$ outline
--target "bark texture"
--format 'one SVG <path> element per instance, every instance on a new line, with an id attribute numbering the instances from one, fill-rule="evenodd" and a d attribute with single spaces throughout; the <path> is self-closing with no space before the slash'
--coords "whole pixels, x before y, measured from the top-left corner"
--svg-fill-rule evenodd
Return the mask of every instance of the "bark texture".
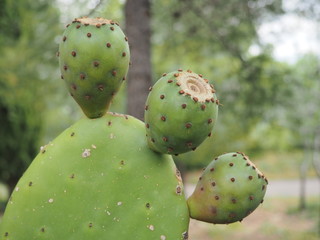
<path id="1" fill-rule="evenodd" d="M 125 8 L 126 28 L 126 34 L 128 38 L 131 52 L 131 65 L 129 69 L 127 86 L 128 88 L 128 95 L 127 112 L 131 115 L 143 120 L 145 102 L 148 94 L 148 90 L 152 83 L 151 76 L 151 64 L 150 41 L 151 34 L 150 23 L 150 4 L 149 0 L 127 0 Z"/>

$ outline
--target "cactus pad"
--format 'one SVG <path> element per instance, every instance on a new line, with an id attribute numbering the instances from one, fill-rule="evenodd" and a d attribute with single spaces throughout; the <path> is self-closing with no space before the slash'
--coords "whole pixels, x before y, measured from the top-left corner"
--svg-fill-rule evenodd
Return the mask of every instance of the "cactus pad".
<path id="1" fill-rule="evenodd" d="M 227 153 L 216 158 L 206 168 L 201 176 L 194 192 L 188 199 L 188 204 L 191 218 L 211 223 L 224 224 L 240 221 L 256 209 L 263 200 L 268 182 L 264 176 L 244 154 L 240 153 Z"/>
<path id="2" fill-rule="evenodd" d="M 213 86 L 209 84 L 207 80 L 203 79 L 201 75 L 188 71 L 184 71 L 180 70 L 163 75 L 150 90 L 145 109 L 145 120 L 148 143 L 151 149 L 158 152 L 172 154 L 177 154 L 195 150 L 211 133 L 217 117 L 219 101 L 217 100 Z"/>
<path id="3" fill-rule="evenodd" d="M 64 80 L 71 95 L 80 106 L 87 117 L 92 118 L 101 117 L 106 111 L 113 97 L 117 92 L 126 76 L 129 67 L 130 55 L 127 39 L 117 23 L 101 18 L 84 18 L 76 18 L 72 23 L 68 25 L 63 35 L 62 40 L 59 46 L 59 57 L 61 76 Z"/>
<path id="4" fill-rule="evenodd" d="M 103 117 L 95 119 L 81 119 L 46 146 L 42 147 L 40 152 L 18 183 L 10 199 L 0 227 L 0 240 L 7 240 L 44 239 L 48 240 L 65 239 L 89 240 L 111 239 L 124 240 L 131 239 L 135 240 L 166 239 L 182 240 L 186 238 L 189 220 L 188 208 L 183 192 L 183 187 L 179 173 L 176 169 L 171 156 L 158 154 L 148 148 L 145 142 L 144 124 L 131 116 L 107 113 Z"/>

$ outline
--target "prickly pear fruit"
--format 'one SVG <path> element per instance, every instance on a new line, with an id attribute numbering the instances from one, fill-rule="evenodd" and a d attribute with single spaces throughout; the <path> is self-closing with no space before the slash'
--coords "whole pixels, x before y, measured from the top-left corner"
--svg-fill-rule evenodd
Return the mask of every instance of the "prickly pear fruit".
<path id="1" fill-rule="evenodd" d="M 183 153 L 188 151 L 195 150 L 211 133 L 217 117 L 219 101 L 217 99 L 212 85 L 208 84 L 207 80 L 203 79 L 201 75 L 188 71 L 176 71 L 163 75 L 151 89 L 145 107 L 145 123 L 148 143 L 149 147 L 155 151 L 162 153 L 175 154 Z"/>
<path id="2" fill-rule="evenodd" d="M 227 153 L 216 158 L 207 166 L 199 180 L 195 190 L 188 200 L 187 200 L 191 217 L 198 220 L 218 224 L 225 224 L 240 221 L 256 209 L 263 200 L 268 182 L 264 176 L 248 158 L 248 157 L 241 153 Z"/>
<path id="3" fill-rule="evenodd" d="M 126 76 L 129 67 L 130 55 L 127 39 L 117 23 L 103 18 L 76 18 L 72 23 L 68 25 L 63 35 L 62 40 L 59 46 L 59 59 L 61 76 L 64 80 L 71 95 L 80 106 L 87 117 L 92 118 L 96 118 L 102 116 L 106 111 L 113 97 L 119 89 Z"/>
<path id="4" fill-rule="evenodd" d="M 48 239 L 52 240 L 61 239 L 93 240 L 108 239 L 126 240 L 175 239 L 186 239 L 189 220 L 189 214 L 187 205 L 183 192 L 183 187 L 180 176 L 176 169 L 171 156 L 159 154 L 149 149 L 145 141 L 145 132 L 143 123 L 133 117 L 107 113 L 103 117 L 94 119 L 84 118 L 78 121 L 45 147 L 42 147 L 40 152 L 18 183 L 10 199 L 0 227 L 0 240 Z"/>

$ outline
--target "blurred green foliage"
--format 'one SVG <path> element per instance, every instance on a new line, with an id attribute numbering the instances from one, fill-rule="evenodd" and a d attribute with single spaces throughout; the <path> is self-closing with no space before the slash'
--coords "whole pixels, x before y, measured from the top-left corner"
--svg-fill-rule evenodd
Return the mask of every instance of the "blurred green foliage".
<path id="1" fill-rule="evenodd" d="M 260 92 L 256 99 L 249 97 L 255 94 L 255 88 L 248 92 L 246 97 L 236 97 L 231 94 L 230 98 L 235 97 L 230 103 L 227 103 L 220 107 L 219 117 L 211 138 L 207 139 L 196 151 L 180 155 L 175 159 L 180 163 L 186 163 L 186 168 L 197 168 L 202 167 L 209 163 L 213 158 L 225 152 L 234 151 L 243 151 L 250 155 L 257 156 L 263 152 L 278 151 L 291 151 L 295 149 L 312 149 L 314 136 L 320 124 L 320 81 L 319 83 L 320 75 L 319 69 L 320 65 L 320 58 L 312 54 L 304 55 L 295 65 L 288 65 L 271 60 L 265 62 L 261 61 L 262 72 L 258 75 Z M 222 90 L 217 92 L 222 95 Z M 246 120 L 251 124 L 245 124 Z M 246 82 L 243 84 L 250 84 L 250 82 Z M 250 110 L 255 113 L 250 114 Z M 225 96 L 228 97 L 227 91 Z"/>
<path id="2" fill-rule="evenodd" d="M 1 54 L 0 63 L 0 134 L 2 141 L 0 145 L 0 180 L 14 185 L 38 151 L 40 138 L 43 132 L 43 117 L 45 113 L 46 100 L 45 96 L 49 95 L 51 91 L 50 86 L 46 81 L 51 81 L 52 75 L 56 68 L 51 65 L 54 61 L 55 45 L 54 39 L 59 29 L 59 15 L 57 10 L 48 1 L 32 0 L 1 0 L 0 27 L 0 50 Z"/>
<path id="3" fill-rule="evenodd" d="M 292 68 L 292 77 L 286 81 L 290 87 L 292 95 L 284 99 L 287 107 L 287 111 L 286 119 L 283 119 L 283 123 L 295 133 L 295 141 L 297 145 L 302 146 L 309 149 L 312 148 L 314 138 L 317 130 L 320 126 L 320 74 L 320 57 L 310 53 L 302 56 Z"/>
<path id="4" fill-rule="evenodd" d="M 183 164 L 188 168 L 197 168 L 205 166 L 216 156 L 225 152 L 236 151 L 243 151 L 250 155 L 257 155 L 265 151 L 289 151 L 295 148 L 301 148 L 306 138 L 306 132 L 314 132 L 316 126 L 319 122 L 319 97 L 315 96 L 319 89 L 319 57 L 312 55 L 304 57 L 294 65 L 280 62 L 272 57 L 272 46 L 261 44 L 257 30 L 262 23 L 285 14 L 281 0 L 267 1 L 211 1 L 207 0 L 195 1 L 154 1 L 153 10 L 153 56 L 154 78 L 156 79 L 164 72 L 169 72 L 178 68 L 189 69 L 202 74 L 214 84 L 221 104 L 217 123 L 211 138 L 207 139 L 196 151 L 180 155 L 174 158 L 179 164 Z M 252 47 L 259 51 L 252 52 Z"/>
<path id="5" fill-rule="evenodd" d="M 9 194 L 9 190 L 7 186 L 8 185 L 6 185 L 1 182 L 0 183 L 0 223 L 1 221 L 1 213 L 5 208 L 5 206 L 9 198 L 10 192 Z"/>

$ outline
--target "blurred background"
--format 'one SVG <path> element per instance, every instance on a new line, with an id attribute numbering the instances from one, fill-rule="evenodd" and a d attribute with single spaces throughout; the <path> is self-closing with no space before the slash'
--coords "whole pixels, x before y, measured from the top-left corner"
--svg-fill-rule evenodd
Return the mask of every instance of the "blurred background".
<path id="1" fill-rule="evenodd" d="M 225 152 L 244 151 L 268 178 L 270 183 L 264 203 L 241 223 L 222 226 L 192 221 L 190 225 L 190 240 L 228 239 L 285 240 L 320 239 L 320 25 L 320 0 L 231 0 L 227 1 L 217 0 L 38 0 L 0 0 L 0 216 L 0 220 L 9 194 L 40 148 L 58 135 L 83 115 L 80 109 L 70 97 L 60 77 L 58 60 L 56 54 L 65 26 L 75 18 L 80 16 L 103 17 L 119 22 L 129 39 L 132 65 L 126 82 L 114 100 L 111 111 L 130 114 L 143 120 L 144 104 L 148 88 L 165 72 L 170 72 L 180 68 L 200 73 L 214 85 L 221 103 L 218 120 L 212 136 L 195 151 L 175 157 L 175 161 L 183 173 L 187 194 L 192 190 L 203 168 L 215 157 Z"/>

